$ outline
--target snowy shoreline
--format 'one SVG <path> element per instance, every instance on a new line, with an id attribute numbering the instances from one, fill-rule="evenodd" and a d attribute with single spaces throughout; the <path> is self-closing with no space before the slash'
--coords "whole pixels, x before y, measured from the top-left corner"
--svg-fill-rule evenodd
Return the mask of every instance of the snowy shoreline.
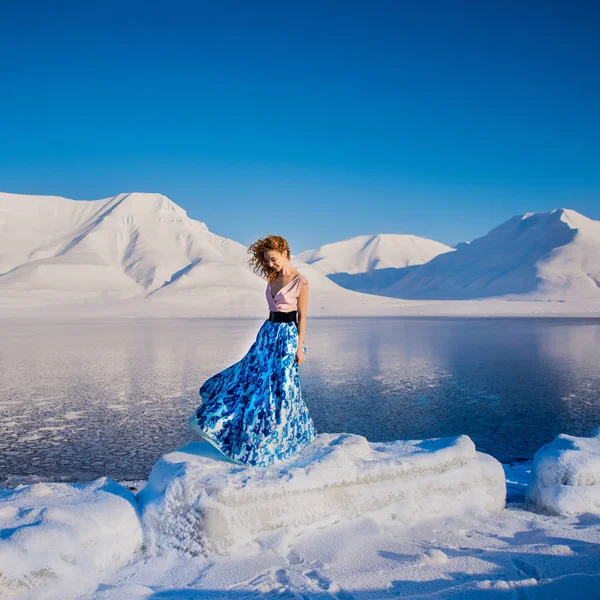
<path id="1" fill-rule="evenodd" d="M 593 319 L 600 318 L 600 302 L 573 302 L 547 301 L 513 302 L 504 300 L 496 302 L 478 301 L 474 300 L 454 303 L 446 302 L 419 303 L 415 306 L 403 306 L 387 312 L 366 309 L 362 311 L 349 311 L 344 313 L 319 311 L 311 308 L 307 316 L 308 320 L 321 319 L 398 318 L 548 318 Z M 263 320 L 269 317 L 264 311 L 250 311 L 244 306 L 232 307 L 225 311 L 219 310 L 217 300 L 213 307 L 173 306 L 160 306 L 139 304 L 133 309 L 118 305 L 110 306 L 91 302 L 87 305 L 49 305 L 34 307 L 17 307 L 8 304 L 4 305 L 0 296 L 0 306 L 2 313 L 0 321 L 68 321 L 89 320 L 98 321 L 111 319 L 118 320 L 147 319 L 230 319 Z"/>
<path id="2" fill-rule="evenodd" d="M 584 474 L 572 482 L 592 485 L 600 480 L 600 470 L 594 470 L 600 439 L 600 428 L 589 439 L 563 435 L 539 450 L 533 463 L 516 461 L 496 471 L 491 456 L 476 468 L 478 455 L 467 436 L 372 444 L 350 434 L 325 434 L 306 457 L 275 469 L 252 472 L 218 459 L 218 452 L 199 441 L 159 459 L 148 481 L 124 481 L 119 484 L 104 477 L 83 485 L 39 483 L 10 490 L 0 489 L 0 521 L 5 532 L 0 539 L 0 598 L 69 599 L 97 600 L 211 597 L 381 599 L 395 598 L 482 599 L 495 594 L 516 600 L 571 599 L 596 600 L 600 582 L 600 505 L 594 514 L 563 503 L 574 514 L 551 515 L 525 502 L 532 472 L 538 472 L 541 486 L 557 468 L 559 479 L 563 453 L 568 452 L 570 471 Z M 383 477 L 378 487 L 342 488 L 356 498 L 348 504 L 343 494 L 321 505 L 321 518 L 312 523 L 300 514 L 313 514 L 318 487 L 324 499 L 336 489 L 326 478 L 363 477 L 369 464 L 370 476 Z M 303 507 L 286 488 L 312 490 L 313 500 Z M 382 500 L 393 490 L 405 499 L 397 503 L 389 496 L 380 508 L 368 508 L 369 498 Z M 425 494 L 415 504 L 404 496 L 414 485 Z M 399 477 L 391 488 L 386 482 L 397 468 Z M 212 551 L 205 552 L 206 534 L 212 539 Z M 491 486 L 476 471 L 496 479 Z M 502 480 L 502 498 L 498 497 L 498 475 Z"/>

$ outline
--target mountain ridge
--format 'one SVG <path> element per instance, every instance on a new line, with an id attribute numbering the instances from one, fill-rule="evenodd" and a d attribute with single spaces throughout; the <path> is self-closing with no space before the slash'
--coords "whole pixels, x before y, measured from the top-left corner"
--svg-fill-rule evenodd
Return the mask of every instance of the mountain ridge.
<path id="1" fill-rule="evenodd" d="M 313 250 L 308 250 L 295 255 L 296 258 L 311 265 L 335 282 L 348 289 L 376 294 L 382 289 L 396 282 L 410 271 L 413 266 L 422 264 L 441 253 L 453 251 L 453 248 L 439 242 L 410 234 L 370 234 L 357 236 L 348 239 L 323 245 Z"/>
<path id="2" fill-rule="evenodd" d="M 242 245 L 212 233 L 204 223 L 188 217 L 186 211 L 164 195 L 133 192 L 98 200 L 72 200 L 57 196 L 32 196 L 0 193 L 0 229 L 3 233 L 4 242 L 0 250 L 0 285 L 13 283 L 26 288 L 29 283 L 53 287 L 60 286 L 68 276 L 74 285 L 90 286 L 91 282 L 84 272 L 85 267 L 102 266 L 107 281 L 99 281 L 99 288 L 106 287 L 132 294 L 139 288 L 150 290 L 162 286 L 172 274 L 200 258 L 216 261 L 237 260 L 247 252 Z M 59 280 L 52 281 L 52 272 L 58 264 L 65 272 Z M 17 250 L 9 257 L 11 237 Z M 33 223 L 25 223 L 23 217 L 33 217 Z M 29 229 L 32 235 L 23 234 Z"/>
<path id="3" fill-rule="evenodd" d="M 0 192 L 0 295 L 5 299 L 51 298 L 66 302 L 94 297 L 143 298 L 174 304 L 181 301 L 204 306 L 213 301 L 239 309 L 247 302 L 264 303 L 264 280 L 249 267 L 247 247 L 211 232 L 204 222 L 189 218 L 186 211 L 162 193 L 126 192 L 98 200 L 73 200 L 58 196 L 40 196 Z M 464 300 L 497 297 L 511 299 L 539 297 L 594 300 L 600 298 L 600 223 L 568 208 L 556 208 L 548 212 L 530 212 L 514 216 L 470 242 L 460 242 L 453 248 L 435 241 L 408 234 L 368 234 L 328 244 L 292 256 L 293 264 L 311 280 L 313 302 L 318 301 L 320 310 L 339 305 L 391 309 L 396 300 Z"/>
<path id="4" fill-rule="evenodd" d="M 492 229 L 484 235 L 456 248 L 455 253 L 437 256 L 385 290 L 386 295 L 405 299 L 440 300 L 461 300 L 502 296 L 507 297 L 520 296 L 600 297 L 600 222 L 591 219 L 571 209 L 556 208 L 548 212 L 533 212 L 516 215 Z"/>

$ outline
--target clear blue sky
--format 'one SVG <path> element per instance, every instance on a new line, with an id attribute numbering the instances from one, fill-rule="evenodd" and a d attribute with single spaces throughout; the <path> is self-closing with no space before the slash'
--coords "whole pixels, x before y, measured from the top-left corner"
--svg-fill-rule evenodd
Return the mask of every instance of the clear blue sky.
<path id="1" fill-rule="evenodd" d="M 91 200 L 131 191 L 163 192 L 215 232 L 247 244 L 268 232 L 287 236 L 294 253 L 329 242 L 369 233 L 412 233 L 452 244 L 477 237 L 514 214 L 568 207 L 600 220 L 600 3 L 570 1 L 398 2 L 307 1 L 171 2 L 1 0 L 0 11 L 0 191 L 57 195 Z"/>

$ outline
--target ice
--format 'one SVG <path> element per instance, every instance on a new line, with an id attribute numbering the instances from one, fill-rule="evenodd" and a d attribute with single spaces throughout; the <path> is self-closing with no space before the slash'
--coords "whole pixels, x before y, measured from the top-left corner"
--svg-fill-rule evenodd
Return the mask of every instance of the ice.
<path id="1" fill-rule="evenodd" d="M 104 477 L 87 484 L 41 483 L 20 486 L 11 490 L 0 490 L 0 597 L 22 597 L 27 593 L 32 598 L 70 598 L 80 592 L 95 588 L 100 573 L 121 567 L 141 546 L 143 538 L 136 500 L 130 491 L 109 478 Z"/>
<path id="2" fill-rule="evenodd" d="M 359 435 L 344 433 L 322 433 L 308 446 L 291 459 L 266 467 L 241 467 L 231 462 L 205 441 L 194 442 L 161 458 L 153 467 L 146 487 L 138 494 L 149 550 L 156 552 L 171 547 L 190 555 L 229 554 L 235 547 L 255 541 L 265 532 L 286 527 L 297 533 L 375 512 L 383 513 L 400 525 L 412 525 L 430 517 L 459 514 L 475 507 L 498 511 L 505 507 L 506 487 L 503 466 L 493 457 L 477 452 L 471 439 L 467 436 L 374 443 Z"/>
<path id="3" fill-rule="evenodd" d="M 600 426 L 594 430 L 589 438 L 563 434 L 557 435 L 552 442 L 541 447 L 535 454 L 532 467 L 531 480 L 527 489 L 526 498 L 528 502 L 552 514 L 565 515 L 577 515 L 585 513 L 593 513 L 600 514 Z"/>

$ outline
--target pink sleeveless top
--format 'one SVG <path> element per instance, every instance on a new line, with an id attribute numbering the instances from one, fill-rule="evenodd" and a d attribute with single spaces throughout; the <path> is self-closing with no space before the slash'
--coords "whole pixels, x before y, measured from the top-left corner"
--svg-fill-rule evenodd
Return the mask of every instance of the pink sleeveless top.
<path id="1" fill-rule="evenodd" d="M 297 299 L 303 285 L 308 285 L 308 280 L 302 274 L 298 274 L 294 279 L 282 287 L 273 298 L 270 288 L 270 283 L 267 281 L 266 293 L 267 301 L 270 311 L 277 312 L 289 312 L 297 309 Z"/>

